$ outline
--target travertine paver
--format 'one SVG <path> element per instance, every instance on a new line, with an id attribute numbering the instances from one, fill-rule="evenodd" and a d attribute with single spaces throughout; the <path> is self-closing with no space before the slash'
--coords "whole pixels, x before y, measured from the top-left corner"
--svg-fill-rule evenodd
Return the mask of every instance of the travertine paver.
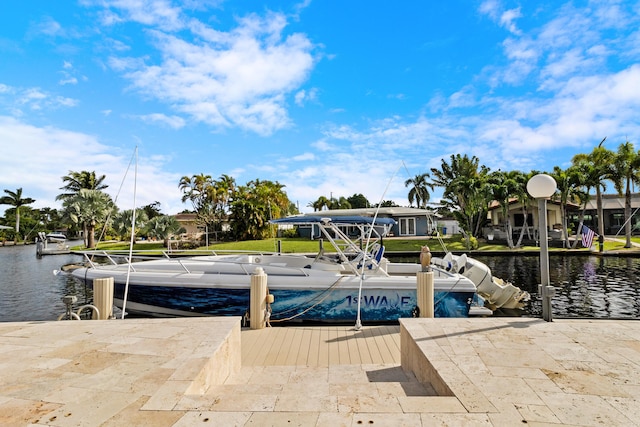
<path id="1" fill-rule="evenodd" d="M 406 369 L 432 373 L 432 377 L 446 385 L 470 413 L 486 413 L 494 425 L 536 424 L 534 423 L 590 426 L 601 425 L 631 426 L 637 424 L 636 415 L 640 409 L 640 345 L 640 325 L 637 321 L 575 320 L 557 319 L 553 322 L 531 319 L 484 318 L 480 319 L 401 319 L 401 333 L 403 340 L 402 366 Z M 457 351 L 463 337 L 469 337 L 466 350 Z M 437 389 L 442 386 L 437 383 L 433 385 Z"/>
<path id="2" fill-rule="evenodd" d="M 7 323 L 0 325 L 0 425 L 16 425 L 43 424 L 55 426 L 110 425 L 126 420 L 126 425 L 172 425 L 186 413 L 172 410 L 187 390 L 198 389 L 204 384 L 215 382 L 221 373 L 226 377 L 240 369 L 240 318 L 201 318 L 196 319 L 135 319 L 129 320 Z M 229 351 L 230 343 L 236 342 L 234 353 Z M 211 371 L 212 363 L 218 368 Z"/>
<path id="3" fill-rule="evenodd" d="M 241 331 L 237 319 L 134 319 L 122 321 L 0 323 L 0 425 L 102 426 L 131 425 L 175 426 L 266 426 L 270 425 L 363 426 L 508 426 L 512 425 L 619 426 L 635 425 L 640 408 L 640 324 L 636 321 L 576 320 L 557 319 L 550 323 L 528 318 L 438 319 L 403 319 L 400 326 L 366 326 L 360 330 L 347 326 L 274 328 Z M 238 361 L 225 366 L 218 361 L 231 358 L 234 353 Z"/>

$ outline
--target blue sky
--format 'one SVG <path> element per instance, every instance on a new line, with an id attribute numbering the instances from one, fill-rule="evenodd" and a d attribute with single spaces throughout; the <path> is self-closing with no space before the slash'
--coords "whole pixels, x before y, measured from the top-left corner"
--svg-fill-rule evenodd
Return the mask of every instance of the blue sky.
<path id="1" fill-rule="evenodd" d="M 566 167 L 575 153 L 591 151 L 606 135 L 610 150 L 628 139 L 640 149 L 640 1 L 437 1 L 327 0 L 249 2 L 213 0 L 32 0 L 0 4 L 0 189 L 23 188 L 24 196 L 37 199 L 33 207 L 60 207 L 55 198 L 68 171 L 92 170 L 107 175 L 108 190 L 122 210 L 134 207 L 134 166 L 131 161 L 137 146 L 136 206 L 160 201 L 163 213 L 173 214 L 191 206 L 180 203 L 179 178 L 204 173 L 216 178 L 225 173 L 242 185 L 253 179 L 279 181 L 303 212 L 320 196 L 348 197 L 361 192 L 373 203 L 382 199 L 408 205 L 405 180 L 439 165 L 453 153 L 474 155 L 493 170 L 552 170 L 554 165 Z M 441 191 L 436 189 L 431 199 L 437 201 Z"/>

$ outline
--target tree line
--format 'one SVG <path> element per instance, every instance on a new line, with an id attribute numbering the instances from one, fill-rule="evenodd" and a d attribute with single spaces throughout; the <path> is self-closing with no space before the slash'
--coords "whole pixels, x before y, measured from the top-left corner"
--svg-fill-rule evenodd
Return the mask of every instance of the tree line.
<path id="1" fill-rule="evenodd" d="M 640 153 L 629 140 L 620 144 L 615 152 L 604 147 L 605 138 L 589 153 L 580 153 L 572 157 L 570 166 L 564 169 L 558 166 L 547 172 L 534 170 L 528 172 L 495 170 L 481 164 L 478 157 L 458 154 L 442 159 L 440 167 L 431 169 L 406 180 L 404 184 L 409 188 L 408 197 L 409 205 L 427 209 L 433 189 L 437 187 L 443 189 L 443 195 L 437 210 L 453 217 L 457 220 L 468 241 L 482 237 L 483 227 L 487 225 L 488 212 L 493 203 L 498 205 L 506 234 L 508 247 L 513 248 L 521 246 L 527 227 L 526 221 L 531 207 L 535 205 L 526 188 L 529 179 L 539 173 L 546 173 L 553 177 L 557 184 L 557 191 L 552 197 L 560 206 L 565 247 L 570 247 L 569 211 L 575 206 L 580 207 L 576 229 L 578 235 L 583 225 L 587 205 L 595 191 L 597 211 L 597 231 L 600 236 L 605 235 L 602 197 L 608 185 L 612 185 L 617 193 L 625 196 L 624 218 L 626 242 L 625 247 L 630 248 L 632 227 L 631 196 L 634 185 L 640 184 Z M 315 210 L 358 207 L 371 207 L 368 201 L 355 207 L 355 195 L 351 198 L 327 198 L 323 196 L 308 205 Z M 514 243 L 509 207 L 512 202 L 519 202 L 525 223 Z M 575 239 L 573 243 L 574 249 L 580 239 Z"/>
<path id="2" fill-rule="evenodd" d="M 408 205 L 427 208 L 433 189 L 438 187 L 443 189 L 443 196 L 438 207 L 456 219 L 468 240 L 481 237 L 492 203 L 499 205 L 509 248 L 522 245 L 529 208 L 535 204 L 525 189 L 528 180 L 540 171 L 493 171 L 474 156 L 456 154 L 441 160 L 441 165 L 406 180 Z M 282 184 L 273 181 L 256 179 L 239 186 L 233 177 L 223 174 L 217 179 L 202 173 L 182 177 L 178 183 L 183 203 L 191 203 L 191 208 L 184 211 L 195 214 L 197 224 L 223 238 L 237 240 L 272 238 L 275 231 L 268 220 L 299 213 L 298 208 L 289 199 Z M 10 205 L 0 223 L 13 226 L 13 230 L 0 230 L 0 238 L 28 239 L 43 228 L 47 231 L 65 229 L 82 230 L 87 248 L 95 247 L 96 229 L 107 230 L 110 235 L 122 237 L 131 235 L 132 211 L 120 211 L 105 190 L 104 176 L 88 171 L 70 172 L 63 179 L 62 194 L 57 196 L 63 207 L 60 211 L 51 208 L 33 209 L 29 207 L 36 200 L 23 196 L 22 187 L 14 191 L 5 189 L 0 204 Z M 619 195 L 625 195 L 625 225 L 626 247 L 631 247 L 631 194 L 634 185 L 640 183 L 640 154 L 629 141 L 620 144 L 615 152 L 604 147 L 605 138 L 589 153 L 575 155 L 566 169 L 556 166 L 547 173 L 556 179 L 558 187 L 552 198 L 560 204 L 564 239 L 569 246 L 569 205 L 581 207 L 577 229 L 581 230 L 587 204 L 595 191 L 598 218 L 597 232 L 604 237 L 602 196 L 611 183 Z M 137 211 L 133 233 L 159 238 L 167 242 L 170 237 L 180 232 L 180 225 L 173 216 L 162 215 L 159 202 L 155 202 Z M 350 197 L 335 197 L 321 196 L 309 204 L 314 210 L 374 207 L 363 194 L 355 194 Z M 514 243 L 508 206 L 515 201 L 520 202 L 525 225 Z M 398 206 L 392 201 L 382 201 L 381 206 Z"/>
<path id="3" fill-rule="evenodd" d="M 99 238 L 114 237 L 124 239 L 132 234 L 133 210 L 120 211 L 110 196 L 104 190 L 108 187 L 104 182 L 106 175 L 98 175 L 93 171 L 70 172 L 61 178 L 64 184 L 60 189 L 64 191 L 55 198 L 62 202 L 62 210 L 49 208 L 33 209 L 28 206 L 36 201 L 32 198 L 22 196 L 22 187 L 14 191 L 4 189 L 6 196 L 0 198 L 0 204 L 11 205 L 6 211 L 2 223 L 13 225 L 13 229 L 0 231 L 0 239 L 4 241 L 13 238 L 14 242 L 31 239 L 40 231 L 49 232 L 64 230 L 71 235 L 77 235 L 81 229 L 85 247 L 95 248 L 96 230 L 100 230 Z M 163 240 L 166 244 L 172 235 L 180 232 L 181 227 L 174 217 L 162 215 L 159 202 L 154 202 L 136 211 L 134 234 L 138 233 Z"/>
<path id="4" fill-rule="evenodd" d="M 61 178 L 64 184 L 60 189 L 64 191 L 55 198 L 62 202 L 62 210 L 48 208 L 32 209 L 28 206 L 36 201 L 32 198 L 24 197 L 22 188 L 13 191 L 4 189 L 5 196 L 0 199 L 0 204 L 10 205 L 0 223 L 12 225 L 12 230 L 0 229 L 0 239 L 19 241 L 33 238 L 39 231 L 49 232 L 66 229 L 72 236 L 81 230 L 87 248 L 95 248 L 96 238 L 116 237 L 122 240 L 132 236 L 146 236 L 163 240 L 166 246 L 171 237 L 185 232 L 174 216 L 161 214 L 159 202 L 155 202 L 135 211 L 129 210 L 120 211 L 109 194 L 104 191 L 108 186 L 104 183 L 105 175 L 96 175 L 95 171 L 70 172 Z M 195 213 L 196 224 L 224 238 L 240 240 L 259 239 L 271 236 L 274 230 L 269 224 L 269 220 L 299 212 L 284 191 L 284 185 L 271 181 L 255 179 L 244 185 L 237 185 L 233 178 L 223 174 L 217 181 L 205 174 L 182 177 L 178 185 L 183 194 L 182 203 L 190 202 L 192 207 L 181 213 Z M 229 229 L 223 229 L 225 224 L 233 224 Z"/>

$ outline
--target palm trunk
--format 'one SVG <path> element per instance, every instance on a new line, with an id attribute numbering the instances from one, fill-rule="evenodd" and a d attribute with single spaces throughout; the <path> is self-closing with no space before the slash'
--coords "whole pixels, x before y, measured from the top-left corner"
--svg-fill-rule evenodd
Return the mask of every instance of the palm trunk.
<path id="1" fill-rule="evenodd" d="M 83 222 L 83 234 L 84 246 L 88 248 L 89 247 L 88 240 L 88 230 L 87 223 L 85 222 Z"/>
<path id="2" fill-rule="evenodd" d="M 567 249 L 570 245 L 569 240 L 569 236 L 567 222 L 567 214 L 566 205 L 564 204 L 562 205 L 561 206 L 561 216 L 563 231 L 563 247 Z"/>
<path id="3" fill-rule="evenodd" d="M 94 223 L 90 223 L 88 227 L 87 243 L 87 247 L 91 249 L 95 248 L 95 225 Z"/>
<path id="4" fill-rule="evenodd" d="M 523 203 L 522 210 L 524 218 L 524 220 L 523 225 L 521 229 L 519 238 L 516 247 L 520 247 L 522 245 L 522 241 L 524 237 L 525 231 L 526 230 L 527 235 L 529 239 L 531 239 L 531 235 L 528 223 L 528 201 L 527 204 Z"/>
<path id="5" fill-rule="evenodd" d="M 14 245 L 19 239 L 19 234 L 20 218 L 19 207 L 16 207 L 16 223 L 14 241 Z"/>
<path id="6" fill-rule="evenodd" d="M 596 188 L 597 205 L 598 219 L 598 231 L 599 235 L 598 239 L 599 243 L 604 241 L 604 234 L 605 236 L 604 229 L 603 206 L 601 190 L 599 184 Z M 603 248 L 600 244 L 599 250 L 602 252 Z"/>
<path id="7" fill-rule="evenodd" d="M 572 246 L 572 250 L 577 248 L 578 241 L 582 240 L 581 239 L 582 233 L 582 227 L 584 223 L 584 217 L 586 209 L 587 203 L 585 202 L 580 215 L 579 223 L 578 228 L 576 231 L 576 238 Z"/>

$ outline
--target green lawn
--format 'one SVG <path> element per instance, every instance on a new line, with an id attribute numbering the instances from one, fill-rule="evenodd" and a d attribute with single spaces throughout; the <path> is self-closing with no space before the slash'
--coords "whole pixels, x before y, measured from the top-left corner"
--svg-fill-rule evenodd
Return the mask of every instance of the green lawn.
<path id="1" fill-rule="evenodd" d="M 208 249 L 216 251 L 233 251 L 240 250 L 266 252 L 277 252 L 279 240 L 281 243 L 282 253 L 316 253 L 319 249 L 319 242 L 303 238 L 280 238 L 276 239 L 215 243 L 209 245 Z M 398 239 L 394 238 L 383 240 L 387 252 L 419 252 L 422 246 L 427 245 L 432 251 L 437 252 L 444 251 L 437 238 L 415 239 Z M 447 249 L 451 251 L 465 251 L 465 240 L 459 235 L 443 238 Z M 139 242 L 134 245 L 134 251 L 150 251 L 158 253 L 164 249 L 161 242 Z M 99 244 L 98 249 L 127 251 L 129 247 L 129 242 L 107 242 Z M 480 240 L 478 251 L 508 251 L 507 246 Z M 604 251 L 628 251 L 634 249 L 624 249 L 624 242 L 606 241 Z M 528 246 L 519 250 L 538 252 L 539 248 Z M 327 251 L 332 251 L 330 242 L 324 242 L 324 246 Z M 550 248 L 550 251 L 564 250 L 561 248 Z M 634 241 L 640 243 L 640 238 L 634 237 Z M 80 250 L 80 247 L 75 247 L 74 250 Z M 207 250 L 204 246 L 199 250 Z M 585 248 L 578 251 L 587 251 Z"/>

